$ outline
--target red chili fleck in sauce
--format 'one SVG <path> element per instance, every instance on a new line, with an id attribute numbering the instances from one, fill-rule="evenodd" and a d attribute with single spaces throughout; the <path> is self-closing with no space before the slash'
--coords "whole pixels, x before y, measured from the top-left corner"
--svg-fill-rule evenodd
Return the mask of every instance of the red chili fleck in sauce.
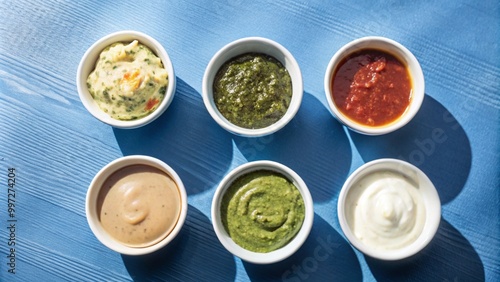
<path id="1" fill-rule="evenodd" d="M 334 102 L 343 114 L 355 121 L 362 124 L 372 126 L 382 126 L 391 123 L 400 117 L 407 109 L 411 100 L 412 88 L 411 78 L 406 66 L 394 56 L 382 51 L 371 49 L 366 49 L 352 54 L 343 60 L 335 71 L 332 81 L 332 94 Z"/>
<path id="2" fill-rule="evenodd" d="M 150 98 L 146 104 L 145 109 L 147 111 L 148 111 L 152 109 L 155 105 L 159 103 L 159 100 L 155 98 L 151 98 L 151 100 Z"/>

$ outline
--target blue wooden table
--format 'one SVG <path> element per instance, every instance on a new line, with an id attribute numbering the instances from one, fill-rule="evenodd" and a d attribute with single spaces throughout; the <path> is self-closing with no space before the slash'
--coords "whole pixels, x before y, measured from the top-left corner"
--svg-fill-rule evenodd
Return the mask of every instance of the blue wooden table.
<path id="1" fill-rule="evenodd" d="M 215 1 L 27 1 L 1 0 L 0 8 L 0 281 L 360 281 L 380 280 L 441 281 L 500 281 L 500 4 L 497 0 L 419 1 L 247 1 L 237 0 Z M 309 238 L 297 253 L 281 263 L 270 265 L 252 265 L 232 256 L 217 240 L 211 224 L 210 205 L 215 188 L 226 173 L 240 164 L 259 159 L 278 161 L 294 169 L 308 184 L 314 201 L 315 221 Z M 391 263 L 374 260 L 361 254 L 346 241 L 337 219 L 336 205 L 339 192 L 349 174 L 366 162 L 383 157 L 404 159 L 420 167 L 436 185 L 442 202 L 442 221 L 435 238 L 421 253 L 409 259 Z M 139 257 L 123 256 L 107 249 L 97 241 L 86 222 L 84 206 L 87 187 L 97 171 L 113 159 L 132 154 L 144 154 L 159 158 L 174 168 L 183 180 L 188 193 L 189 209 L 185 226 L 172 244 L 155 254 Z M 201 83 L 205 68 L 214 53 L 229 42 L 247 36 L 267 37 L 282 44 L 295 56 L 302 70 L 305 90 L 301 108 L 291 123 L 275 134 L 260 138 L 237 137 L 225 131 L 212 120 L 202 102 Z M 343 127 L 328 111 L 323 86 L 324 70 L 335 51 L 351 40 L 368 35 L 385 36 L 400 42 L 413 52 L 421 63 L 426 81 L 426 95 L 422 108 L 413 121 L 397 132 L 377 137 L 359 135 Z M 177 90 L 172 104 L 160 118 L 145 127 L 133 130 L 115 129 L 98 121 L 86 111 L 79 99 L 75 84 L 77 66 L 86 49 L 101 37 L 113 32 L 128 29 L 144 32 L 162 43 L 172 59 L 177 77 Z"/>

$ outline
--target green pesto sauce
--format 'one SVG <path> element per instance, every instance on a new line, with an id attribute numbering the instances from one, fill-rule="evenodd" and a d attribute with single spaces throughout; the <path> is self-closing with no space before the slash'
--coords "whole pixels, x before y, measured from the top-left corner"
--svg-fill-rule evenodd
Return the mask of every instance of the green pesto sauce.
<path id="1" fill-rule="evenodd" d="M 220 113 L 228 120 L 235 125 L 246 128 L 264 128 L 274 123 L 283 117 L 289 106 L 292 95 L 292 87 L 291 78 L 285 67 L 277 60 L 270 56 L 258 53 L 248 53 L 232 59 L 225 63 L 218 71 L 214 80 L 213 88 L 214 92 L 214 101 Z"/>
<path id="2" fill-rule="evenodd" d="M 301 228 L 305 215 L 305 207 L 301 194 L 294 184 L 280 174 L 266 170 L 262 170 L 249 173 L 235 180 L 224 194 L 221 204 L 221 214 L 222 222 L 226 230 L 235 243 L 248 250 L 263 253 L 271 252 L 284 246 L 292 240 Z"/>

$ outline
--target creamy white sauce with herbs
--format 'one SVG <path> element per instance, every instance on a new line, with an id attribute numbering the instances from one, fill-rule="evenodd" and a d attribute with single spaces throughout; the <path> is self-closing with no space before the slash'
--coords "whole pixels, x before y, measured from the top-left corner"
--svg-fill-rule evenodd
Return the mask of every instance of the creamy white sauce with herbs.
<path id="1" fill-rule="evenodd" d="M 152 112 L 157 108 L 164 98 L 168 82 L 168 74 L 161 61 L 149 48 L 135 40 L 130 43 L 115 43 L 109 46 L 102 51 L 97 61 L 95 69 L 89 76 L 87 80 L 87 84 L 89 91 L 96 102 L 103 111 L 107 113 L 113 118 L 120 120 L 132 120 L 144 117 Z"/>

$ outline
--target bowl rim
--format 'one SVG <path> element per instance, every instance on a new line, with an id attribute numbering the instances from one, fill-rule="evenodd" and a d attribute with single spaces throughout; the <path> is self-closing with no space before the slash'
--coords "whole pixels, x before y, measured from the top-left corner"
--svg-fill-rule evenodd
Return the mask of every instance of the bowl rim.
<path id="1" fill-rule="evenodd" d="M 425 95 L 425 81 L 423 72 L 419 62 L 412 52 L 399 42 L 382 36 L 366 36 L 351 41 L 344 45 L 333 55 L 328 64 L 325 72 L 324 81 L 324 90 L 329 110 L 337 120 L 352 130 L 365 135 L 381 135 L 393 132 L 401 128 L 410 122 L 420 109 Z M 332 97 L 331 85 L 331 81 L 338 64 L 347 56 L 357 51 L 366 49 L 377 49 L 395 56 L 406 65 L 411 77 L 412 83 L 412 96 L 410 104 L 405 112 L 396 120 L 386 125 L 373 127 L 356 122 L 345 115 L 338 109 Z"/>
<path id="2" fill-rule="evenodd" d="M 254 161 L 243 164 L 230 171 L 221 181 L 214 194 L 211 207 L 212 224 L 217 237 L 221 243 L 229 252 L 245 261 L 256 264 L 269 264 L 281 261 L 294 254 L 303 244 L 309 235 L 313 225 L 314 215 L 313 201 L 309 190 L 306 184 L 298 174 L 283 164 L 272 161 L 264 160 Z M 301 228 L 294 238 L 286 245 L 279 249 L 266 253 L 261 253 L 250 251 L 238 245 L 234 242 L 226 231 L 221 221 L 220 210 L 220 205 L 224 194 L 233 181 L 245 174 L 259 170 L 270 170 L 281 174 L 291 181 L 298 189 L 304 201 L 305 207 L 305 217 Z"/>
<path id="3" fill-rule="evenodd" d="M 348 177 L 343 186 L 338 197 L 337 210 L 338 219 L 343 232 L 350 244 L 363 253 L 376 259 L 391 261 L 400 260 L 414 255 L 422 250 L 431 242 L 438 230 L 441 219 L 441 202 L 437 191 L 434 185 L 424 172 L 412 164 L 402 160 L 389 158 L 383 158 L 374 160 L 364 164 L 357 169 Z M 413 179 L 416 183 L 420 183 L 419 188 L 426 210 L 425 224 L 421 233 L 415 241 L 408 245 L 399 249 L 390 250 L 374 249 L 361 242 L 352 232 L 345 214 L 346 203 L 349 193 L 356 182 L 360 179 L 368 175 L 377 171 L 387 171 L 385 170 L 395 171 Z"/>
<path id="4" fill-rule="evenodd" d="M 176 76 L 172 62 L 165 48 L 154 38 L 142 32 L 131 30 L 122 30 L 105 35 L 96 41 L 86 50 L 79 63 L 76 75 L 76 85 L 80 100 L 89 113 L 97 119 L 104 123 L 112 126 L 116 128 L 129 129 L 137 128 L 148 124 L 156 119 L 166 110 L 173 100 L 176 88 Z M 163 100 L 155 111 L 144 117 L 134 120 L 120 120 L 112 118 L 108 114 L 101 110 L 92 97 L 87 87 L 86 81 L 89 74 L 95 69 L 95 65 L 100 53 L 108 46 L 116 42 L 130 42 L 133 40 L 137 40 L 151 49 L 155 55 L 161 59 L 162 63 L 168 74 L 168 83 L 166 92 Z"/>
<path id="5" fill-rule="evenodd" d="M 266 37 L 246 37 L 238 39 L 227 44 L 217 51 L 208 63 L 203 76 L 202 85 L 202 94 L 204 103 L 209 113 L 216 122 L 227 131 L 240 136 L 249 137 L 259 137 L 271 134 L 281 129 L 291 121 L 299 109 L 302 101 L 303 93 L 303 80 L 301 71 L 299 65 L 293 55 L 283 46 L 277 42 Z M 246 128 L 235 125 L 229 121 L 218 111 L 213 98 L 213 91 L 212 86 L 215 75 L 219 69 L 224 63 L 238 55 L 252 53 L 261 53 L 269 55 L 280 61 L 287 70 L 290 75 L 292 82 L 292 98 L 289 106 L 284 116 L 276 122 L 266 127 L 254 129 Z"/>
<path id="6" fill-rule="evenodd" d="M 156 158 L 142 155 L 131 155 L 118 158 L 108 163 L 98 171 L 92 180 L 88 188 L 86 196 L 85 207 L 86 216 L 89 227 L 97 239 L 105 246 L 112 250 L 122 254 L 135 256 L 148 254 L 156 251 L 164 247 L 168 244 L 178 235 L 184 224 L 187 216 L 188 204 L 187 196 L 184 184 L 178 174 L 168 165 L 164 162 Z M 157 243 L 153 245 L 145 247 L 131 247 L 123 244 L 116 240 L 103 229 L 99 222 L 96 207 L 97 198 L 104 182 L 110 175 L 120 169 L 132 165 L 145 165 L 160 169 L 173 179 L 177 186 L 181 202 L 181 207 L 179 217 L 175 226 L 164 238 Z"/>

